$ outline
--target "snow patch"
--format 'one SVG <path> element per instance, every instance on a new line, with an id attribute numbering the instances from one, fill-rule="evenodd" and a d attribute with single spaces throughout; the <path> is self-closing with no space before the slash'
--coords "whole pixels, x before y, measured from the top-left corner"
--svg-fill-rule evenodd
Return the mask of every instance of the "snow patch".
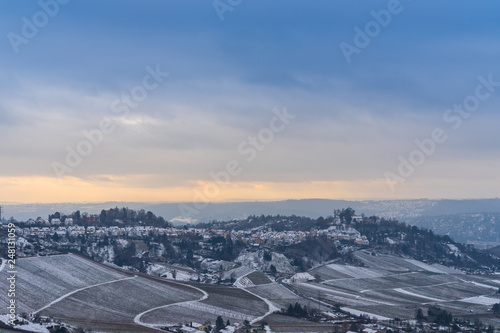
<path id="1" fill-rule="evenodd" d="M 483 296 L 475 296 L 477 297 L 473 297 L 462 299 L 459 301 L 463 302 L 475 304 L 484 305 L 494 305 L 495 303 L 499 303 L 499 299 L 491 298 Z"/>
<path id="2" fill-rule="evenodd" d="M 416 297 L 429 300 L 432 301 L 441 302 L 445 302 L 446 300 L 429 297 L 425 296 L 415 293 L 405 290 L 401 288 L 395 288 L 394 291 L 407 295 Z"/>
<path id="3" fill-rule="evenodd" d="M 451 244 L 447 244 L 448 247 L 452 253 L 458 256 L 460 256 L 462 253 L 461 252 L 455 245 Z"/>
<path id="4" fill-rule="evenodd" d="M 313 281 L 316 279 L 309 273 L 306 272 L 302 273 L 298 273 L 294 275 L 291 279 L 293 281 Z"/>
<path id="5" fill-rule="evenodd" d="M 342 274 L 347 275 L 354 278 L 376 278 L 384 276 L 384 275 L 380 273 L 370 269 L 361 267 L 344 265 L 334 264 L 330 264 L 326 266 Z"/>
<path id="6" fill-rule="evenodd" d="M 426 271 L 432 272 L 435 273 L 444 274 L 447 273 L 440 269 L 435 266 L 430 265 L 420 261 L 412 259 L 403 259 L 406 261 Z"/>
<path id="7" fill-rule="evenodd" d="M 273 332 L 269 326 L 267 324 L 264 328 L 266 332 L 267 333 L 273 333 Z"/>
<path id="8" fill-rule="evenodd" d="M 493 289 L 492 290 L 496 288 L 496 287 L 489 285 L 476 282 L 473 281 L 469 282 L 477 286 L 489 289 Z"/>
<path id="9" fill-rule="evenodd" d="M 391 320 L 391 318 L 386 317 L 375 314 L 357 310 L 355 309 L 345 307 L 341 307 L 341 310 L 345 311 L 357 316 L 365 315 L 371 318 L 375 318 L 378 320 Z"/>
<path id="10" fill-rule="evenodd" d="M 238 278 L 234 284 L 235 287 L 243 289 L 251 287 L 254 287 L 255 285 L 247 276 L 243 276 L 243 277 Z"/>
<path id="11" fill-rule="evenodd" d="M 16 245 L 18 249 L 21 249 L 28 245 L 30 245 L 30 244 L 26 239 L 22 237 L 18 237 L 16 241 Z"/>
<path id="12" fill-rule="evenodd" d="M 288 258 L 284 255 L 280 253 L 272 252 L 272 261 L 265 261 L 263 258 L 263 251 L 258 251 L 256 252 L 243 252 L 234 262 L 240 262 L 242 266 L 261 271 L 269 271 L 272 264 L 279 273 L 294 274 L 295 272 L 294 268 L 291 265 Z"/>
<path id="13" fill-rule="evenodd" d="M 360 305 L 363 303 L 369 302 L 377 304 L 384 305 L 394 306 L 395 304 L 382 301 L 376 300 L 366 297 L 362 297 L 358 295 L 344 292 L 333 289 L 327 288 L 312 284 L 308 283 L 300 283 L 300 286 L 313 289 L 320 290 L 334 297 L 345 298 L 351 300 L 358 300 L 356 305 Z"/>

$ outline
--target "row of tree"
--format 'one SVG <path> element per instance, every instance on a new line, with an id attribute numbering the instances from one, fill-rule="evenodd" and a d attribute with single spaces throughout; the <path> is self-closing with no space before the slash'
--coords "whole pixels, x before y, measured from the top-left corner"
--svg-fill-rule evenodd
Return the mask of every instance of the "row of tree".
<path id="1" fill-rule="evenodd" d="M 430 306 L 427 312 L 427 318 L 424 314 L 421 308 L 418 308 L 417 311 L 416 315 L 416 319 L 420 321 L 425 320 L 440 325 L 449 325 L 453 322 L 453 317 L 451 313 L 450 313 L 445 310 L 435 306 Z"/>
<path id="2" fill-rule="evenodd" d="M 88 226 L 88 225 L 105 226 L 131 226 L 142 225 L 160 227 L 170 227 L 173 225 L 162 217 L 156 215 L 152 212 L 143 209 L 135 210 L 125 207 L 120 208 L 116 207 L 106 210 L 102 210 L 98 215 L 96 214 L 82 213 L 78 210 L 68 215 L 58 212 L 48 215 L 49 221 L 53 219 L 58 219 L 64 222 L 68 218 L 72 218 L 74 224 Z"/>

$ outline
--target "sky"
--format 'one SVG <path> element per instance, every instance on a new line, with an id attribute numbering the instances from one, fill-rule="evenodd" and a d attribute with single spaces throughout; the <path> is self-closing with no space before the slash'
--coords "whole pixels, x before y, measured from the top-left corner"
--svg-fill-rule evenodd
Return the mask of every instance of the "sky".
<path id="1" fill-rule="evenodd" d="M 0 202 L 34 203 L 123 201 L 156 202 L 205 202 L 315 198 L 348 199 L 487 198 L 500 197 L 499 111 L 500 101 L 500 21 L 496 18 L 500 8 L 498 1 L 470 1 L 392 0 L 388 1 L 268 0 L 44 0 L 36 1 L 1 1 L 0 10 Z"/>

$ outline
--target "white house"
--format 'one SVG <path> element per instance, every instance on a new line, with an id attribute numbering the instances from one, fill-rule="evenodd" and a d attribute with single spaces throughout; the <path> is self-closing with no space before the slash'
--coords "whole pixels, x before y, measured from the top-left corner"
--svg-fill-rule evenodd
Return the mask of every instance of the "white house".
<path id="1" fill-rule="evenodd" d="M 315 278 L 310 274 L 306 272 L 302 272 L 304 273 L 298 273 L 293 276 L 292 275 L 291 281 L 294 282 L 310 282 L 315 280 Z"/>
<path id="2" fill-rule="evenodd" d="M 50 221 L 51 225 L 60 225 L 61 223 L 60 219 L 54 218 Z"/>

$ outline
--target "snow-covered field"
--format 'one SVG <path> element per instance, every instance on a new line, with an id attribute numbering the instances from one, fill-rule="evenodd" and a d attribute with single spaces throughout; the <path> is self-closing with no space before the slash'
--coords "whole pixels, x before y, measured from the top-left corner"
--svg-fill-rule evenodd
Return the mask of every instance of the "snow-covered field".
<path id="1" fill-rule="evenodd" d="M 236 278 L 237 279 L 246 275 L 250 273 L 256 269 L 254 267 L 246 266 L 242 266 L 225 272 L 223 278 L 226 279 L 230 279 L 231 277 L 232 276 Z"/>
<path id="2" fill-rule="evenodd" d="M 119 272 L 109 269 L 98 264 L 74 255 L 60 255 L 56 256 L 24 258 L 16 260 L 16 267 L 17 270 L 16 283 L 17 290 L 16 295 L 16 299 L 18 306 L 18 312 L 32 312 L 39 309 L 62 296 L 78 289 L 97 284 L 117 280 L 128 276 Z M 7 290 L 6 270 L 0 273 L 0 290 Z M 4 314 L 7 298 L 0 298 L 0 314 Z"/>
<path id="3" fill-rule="evenodd" d="M 357 316 L 364 315 L 368 316 L 371 318 L 375 318 L 379 320 L 387 320 L 392 319 L 387 317 L 386 317 L 371 313 L 350 308 L 344 307 L 342 307 L 341 310 L 345 311 Z"/>
<path id="4" fill-rule="evenodd" d="M 499 290 L 494 286 L 493 286 L 490 284 L 483 283 L 479 283 L 474 281 L 471 281 L 470 283 L 477 286 L 485 288 L 491 290 Z M 488 282 L 490 281 L 486 281 L 484 282 Z"/>
<path id="5" fill-rule="evenodd" d="M 430 297 L 443 298 L 449 301 L 454 300 L 471 297 L 478 295 L 488 294 L 490 292 L 488 290 L 474 285 L 461 282 L 450 282 L 452 283 L 434 285 L 432 286 L 425 286 L 418 288 L 418 292 L 423 295 Z"/>
<path id="6" fill-rule="evenodd" d="M 405 295 L 413 296 L 419 298 L 421 298 L 427 301 L 438 302 L 443 302 L 447 300 L 435 298 L 422 295 L 409 291 L 405 290 L 401 288 L 395 288 L 394 291 L 401 293 Z"/>
<path id="7" fill-rule="evenodd" d="M 192 302 L 187 302 L 180 304 L 176 304 L 156 309 L 141 316 L 140 320 L 144 323 L 151 325 L 158 326 L 169 324 L 188 323 L 192 321 L 203 323 L 207 321 L 214 323 L 218 315 L 221 315 L 225 320 L 229 319 L 232 323 L 237 322 L 241 323 L 245 320 L 252 321 L 265 314 L 269 308 L 266 302 L 246 291 L 236 288 L 222 287 L 214 285 L 197 285 L 201 289 L 208 293 L 208 297 L 203 300 Z"/>
<path id="8" fill-rule="evenodd" d="M 239 278 L 236 284 L 239 288 L 194 283 L 190 285 L 165 281 L 159 281 L 118 271 L 111 268 L 74 255 L 25 258 L 17 260 L 17 295 L 18 313 L 39 311 L 43 315 L 49 315 L 74 325 L 88 327 L 95 331 L 118 332 L 153 332 L 149 328 L 137 326 L 138 322 L 133 320 L 142 313 L 139 324 L 158 325 L 210 321 L 214 323 L 217 316 L 221 315 L 232 322 L 254 321 L 269 313 L 270 309 L 283 308 L 296 302 L 309 306 L 318 300 L 340 305 L 353 314 L 364 313 L 376 318 L 412 318 L 417 307 L 434 304 L 459 314 L 470 311 L 487 313 L 492 304 L 500 303 L 500 297 L 495 294 L 500 283 L 496 276 L 476 276 L 463 274 L 442 266 L 428 264 L 409 259 L 369 254 L 365 252 L 355 254 L 367 267 L 331 264 L 316 268 L 308 273 L 321 275 L 322 282 L 288 282 L 289 286 L 302 295 L 307 296 L 308 301 L 248 266 L 242 266 L 232 270 Z M 190 272 L 177 270 L 177 280 L 187 280 L 193 276 Z M 6 271 L 0 271 L 0 289 L 7 289 Z M 173 270 L 168 267 L 152 266 L 156 273 L 167 274 Z M 5 298 L 0 298 L 0 314 L 4 315 L 7 304 Z"/>
<path id="9" fill-rule="evenodd" d="M 200 285 L 199 287 L 209 293 L 209 297 L 205 300 L 202 303 L 222 307 L 231 310 L 257 317 L 263 315 L 267 310 L 267 304 L 259 298 L 244 290 L 236 288 L 231 288 L 227 287 L 219 288 L 209 285 Z"/>
<path id="10" fill-rule="evenodd" d="M 459 300 L 462 302 L 477 304 L 484 305 L 488 305 L 490 306 L 496 303 L 500 303 L 500 299 L 496 298 L 492 298 L 483 296 L 475 296 L 477 297 L 473 297 Z"/>
<path id="11" fill-rule="evenodd" d="M 447 270 L 446 267 L 439 265 L 431 265 L 412 259 L 405 259 L 405 260 L 413 265 L 422 269 L 423 270 L 431 272 L 440 274 L 444 274 L 448 272 L 448 268 Z"/>
<path id="12" fill-rule="evenodd" d="M 374 278 L 384 276 L 382 272 L 375 271 L 377 270 L 360 267 L 351 266 L 334 264 L 326 265 L 331 269 L 349 277 L 354 278 Z"/>
<path id="13" fill-rule="evenodd" d="M 289 283 L 296 291 L 308 297 L 329 301 L 359 312 L 375 314 L 389 318 L 413 318 L 417 307 L 424 307 L 429 304 L 434 304 L 443 308 L 452 309 L 452 313 L 487 313 L 492 304 L 500 303 L 500 296 L 495 294 L 499 287 L 500 281 L 496 276 L 490 276 L 468 275 L 454 269 L 440 265 L 430 264 L 411 259 L 379 254 L 374 255 L 368 251 L 362 250 L 353 254 L 363 263 L 365 267 L 358 267 L 346 265 L 330 264 L 318 267 L 308 272 L 313 275 L 319 275 L 322 280 L 320 284 L 312 282 Z"/>
<path id="14" fill-rule="evenodd" d="M 359 251 L 354 254 L 356 258 L 362 261 L 366 267 L 381 269 L 387 271 L 395 273 L 399 273 L 408 272 L 414 270 L 414 266 L 406 262 L 400 258 L 393 256 L 378 254 L 375 256 L 370 254 L 365 251 Z"/>
<path id="15" fill-rule="evenodd" d="M 225 321 L 229 319 L 232 322 L 243 322 L 245 319 L 250 321 L 257 317 L 246 315 L 233 311 L 227 309 L 210 306 L 205 306 L 201 304 L 189 303 L 191 306 L 176 305 L 166 308 L 156 310 L 147 314 L 142 317 L 142 321 L 145 323 L 156 326 L 171 325 L 180 323 L 185 324 L 192 322 L 201 322 L 203 323 L 209 321 L 214 325 L 217 316 L 221 315 Z"/>
<path id="16" fill-rule="evenodd" d="M 388 277 L 383 278 L 365 279 L 338 279 L 328 280 L 323 283 L 334 287 L 355 292 L 365 293 L 365 292 L 374 288 L 379 289 L 387 289 L 399 287 L 406 287 L 410 285 L 405 282 L 400 280 L 396 277 Z M 407 274 L 415 274 L 413 273 L 404 273 Z"/>
<path id="17" fill-rule="evenodd" d="M 134 324 L 133 320 L 136 315 L 151 308 L 181 302 L 200 299 L 204 294 L 195 288 L 174 283 L 158 281 L 123 273 L 75 255 L 60 255 L 56 256 L 25 258 L 17 260 L 16 302 L 18 314 L 34 312 L 39 312 L 43 316 L 50 316 L 61 320 L 72 325 L 90 328 L 94 331 L 117 332 L 148 332 L 152 330 Z M 0 273 L 0 289 L 7 290 L 5 271 Z M 1 297 L 0 302 L 1 307 L 0 314 L 4 315 L 8 299 Z"/>
<path id="18" fill-rule="evenodd" d="M 288 299 L 300 299 L 302 298 L 284 286 L 278 283 L 272 283 L 274 284 L 269 284 L 257 286 L 247 289 L 254 293 L 262 296 L 263 294 L 267 298 L 271 300 Z"/>
<path id="19" fill-rule="evenodd" d="M 372 295 L 363 294 L 349 293 L 330 287 L 315 284 L 307 283 L 296 283 L 292 286 L 298 290 L 302 293 L 310 296 L 316 298 L 324 298 L 334 302 L 350 306 L 362 306 L 371 305 L 376 306 L 385 305 L 392 306 L 395 304 L 381 299 L 376 297 L 372 297 Z"/>
<path id="20" fill-rule="evenodd" d="M 273 282 L 267 275 L 263 273 L 258 271 L 255 271 L 245 276 L 255 285 L 269 284 Z"/>
<path id="21" fill-rule="evenodd" d="M 301 302 L 305 300 L 292 292 L 282 285 L 277 283 L 272 283 L 274 284 L 269 284 L 252 287 L 247 289 L 250 291 L 262 297 L 265 297 L 269 300 L 279 305 L 283 308 L 287 308 L 289 304 L 295 304 L 295 302 Z"/>

